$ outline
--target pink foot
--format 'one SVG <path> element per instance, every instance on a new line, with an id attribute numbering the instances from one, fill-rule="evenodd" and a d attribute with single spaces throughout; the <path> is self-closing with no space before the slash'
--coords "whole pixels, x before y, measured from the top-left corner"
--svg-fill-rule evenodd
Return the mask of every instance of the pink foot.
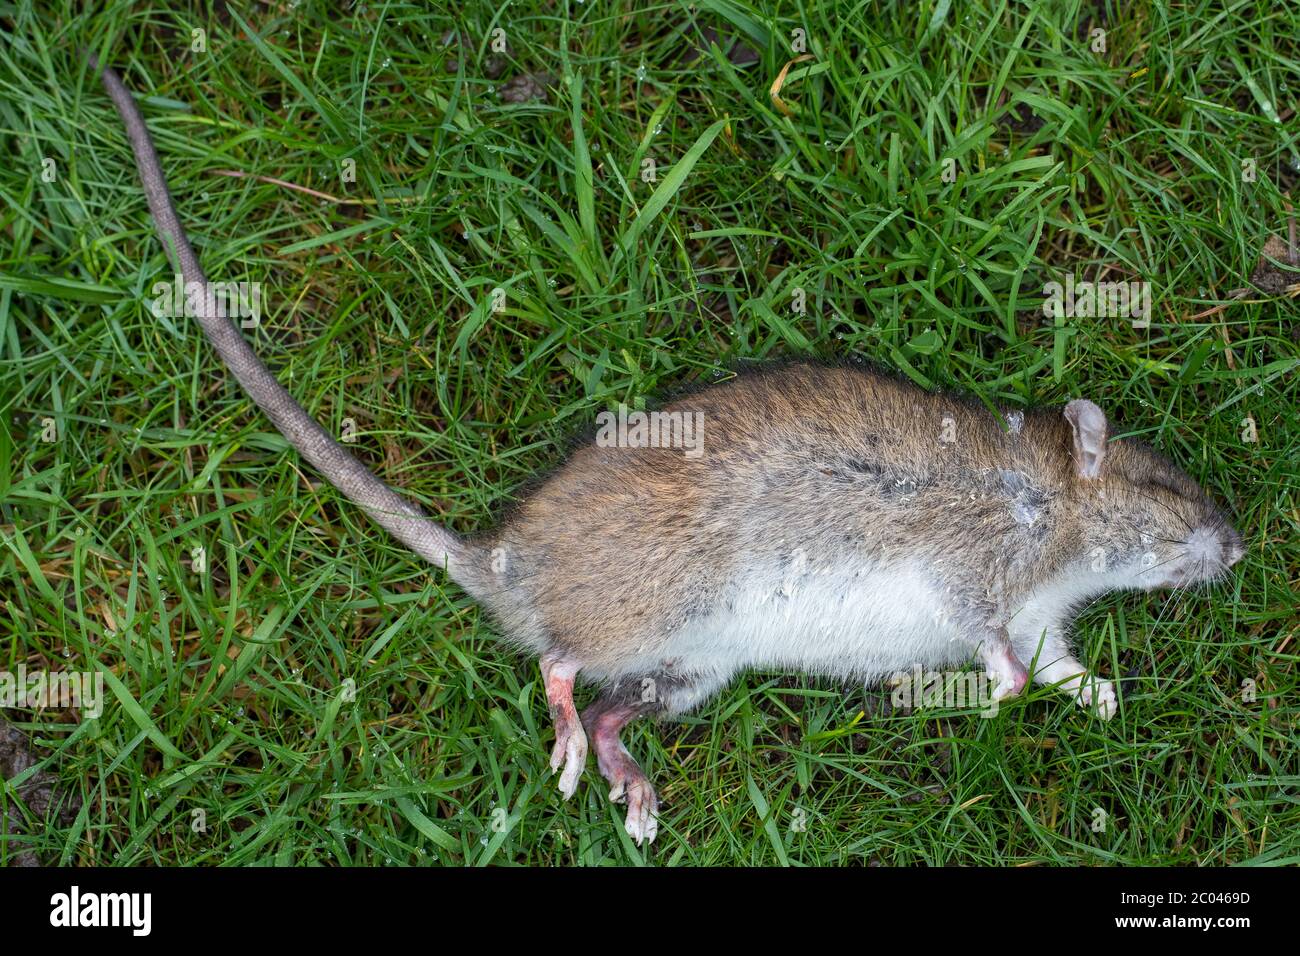
<path id="1" fill-rule="evenodd" d="M 547 655 L 542 658 L 541 666 L 546 694 L 556 733 L 556 740 L 551 756 L 550 765 L 553 772 L 562 768 L 558 788 L 566 800 L 573 796 L 585 764 L 587 753 L 587 738 L 576 711 L 572 694 L 578 667 L 571 661 Z"/>
<path id="2" fill-rule="evenodd" d="M 589 722 L 600 771 L 611 786 L 609 797 L 612 802 L 626 802 L 628 808 L 624 829 L 640 846 L 643 841 L 653 842 L 657 834 L 658 798 L 649 780 L 621 742 L 619 734 L 628 721 L 638 714 L 635 710 L 625 707 L 617 707 L 599 712 Z"/>

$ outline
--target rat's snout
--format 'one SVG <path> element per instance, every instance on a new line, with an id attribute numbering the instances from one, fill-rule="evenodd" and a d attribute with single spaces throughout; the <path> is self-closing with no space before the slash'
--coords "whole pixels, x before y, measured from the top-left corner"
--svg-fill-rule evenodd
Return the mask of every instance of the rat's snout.
<path id="1" fill-rule="evenodd" d="M 1188 535 L 1185 545 L 1188 557 L 1194 562 L 1207 569 L 1220 565 L 1226 568 L 1231 566 L 1242 558 L 1244 551 L 1241 536 L 1225 522 L 1218 527 L 1201 526 Z"/>

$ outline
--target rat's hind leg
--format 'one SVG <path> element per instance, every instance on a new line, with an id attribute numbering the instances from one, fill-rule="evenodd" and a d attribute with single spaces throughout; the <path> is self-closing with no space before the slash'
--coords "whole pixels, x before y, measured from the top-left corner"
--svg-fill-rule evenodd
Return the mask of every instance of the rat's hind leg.
<path id="1" fill-rule="evenodd" d="M 643 840 L 653 841 L 657 833 L 658 798 L 648 778 L 627 750 L 620 738 L 621 731 L 631 720 L 656 708 L 654 703 L 628 702 L 625 695 L 607 691 L 582 712 L 581 719 L 591 737 L 600 771 L 611 787 L 609 797 L 612 802 L 626 802 L 628 807 L 624 830 L 640 845 Z"/>
<path id="2" fill-rule="evenodd" d="M 675 674 L 623 680 L 603 693 L 582 712 L 581 718 L 591 738 L 600 771 L 610 786 L 610 799 L 615 802 L 626 802 L 628 808 L 624 829 L 640 845 L 643 841 L 653 841 L 657 835 L 658 797 L 648 778 L 621 741 L 620 733 L 628 723 L 639 716 L 683 713 L 697 705 L 726 683 L 728 676 L 718 675 L 682 677 Z"/>
<path id="3" fill-rule="evenodd" d="M 578 666 L 574 660 L 552 652 L 542 655 L 540 663 L 549 710 L 555 726 L 556 740 L 550 762 L 552 772 L 563 768 L 558 787 L 565 800 L 572 796 L 585 765 L 587 753 L 587 738 L 573 702 L 573 692 Z"/>

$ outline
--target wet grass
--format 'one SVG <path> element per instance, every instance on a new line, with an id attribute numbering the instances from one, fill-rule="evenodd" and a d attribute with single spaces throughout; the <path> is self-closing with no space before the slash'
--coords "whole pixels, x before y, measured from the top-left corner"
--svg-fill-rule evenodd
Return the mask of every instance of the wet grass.
<path id="1" fill-rule="evenodd" d="M 0 7 L 0 216 L 0 666 L 104 672 L 107 700 L 99 720 L 56 709 L 7 711 L 80 808 L 71 821 L 33 820 L 10 786 L 0 804 L 31 835 L 0 840 L 0 862 L 30 848 L 46 860 L 93 864 L 840 864 L 1203 864 L 1300 862 L 1297 742 L 1298 419 L 1296 274 L 1265 261 L 1271 294 L 1249 283 L 1268 237 L 1288 238 L 1290 195 L 1299 179 L 1300 9 L 1274 3 L 813 3 L 761 9 L 729 0 L 644 6 L 523 1 L 433 12 L 423 4 L 239 4 L 229 12 L 118 3 L 88 16 L 60 2 Z M 246 334 L 296 397 L 384 476 L 460 531 L 481 527 L 600 410 L 719 375 L 738 360 L 802 355 L 871 358 L 926 384 L 1016 406 L 1092 397 L 1129 433 L 1155 443 L 1229 506 L 1249 548 L 1231 583 L 1197 595 L 1118 595 L 1090 609 L 1077 626 L 1081 659 L 1126 682 L 1122 713 L 1106 725 L 1039 689 L 987 719 L 941 709 L 896 713 L 869 692 L 796 676 L 749 674 L 684 721 L 635 727 L 628 740 L 666 800 L 659 840 L 647 851 L 628 841 L 592 765 L 574 801 L 562 802 L 545 767 L 551 737 L 535 665 L 502 648 L 470 599 L 410 556 L 307 470 L 222 370 L 191 320 L 153 316 L 153 283 L 170 280 L 117 118 L 77 49 L 97 48 L 141 98 L 185 223 L 212 279 L 261 282 L 263 316 Z M 1148 328 L 1126 318 L 1042 317 L 1043 283 L 1066 276 L 1150 282 L 1155 302 Z M 533 77 L 547 97 L 518 102 L 519 78 Z"/>

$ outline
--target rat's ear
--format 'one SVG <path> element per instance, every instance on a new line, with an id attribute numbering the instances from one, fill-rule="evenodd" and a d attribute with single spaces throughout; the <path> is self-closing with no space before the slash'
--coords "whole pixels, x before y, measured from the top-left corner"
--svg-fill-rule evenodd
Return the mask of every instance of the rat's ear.
<path id="1" fill-rule="evenodd" d="M 1069 402 L 1064 411 L 1064 416 L 1071 426 L 1073 437 L 1073 453 L 1078 477 L 1085 479 L 1099 479 L 1102 475 L 1106 451 L 1108 425 L 1104 412 L 1091 401 L 1082 399 Z"/>

